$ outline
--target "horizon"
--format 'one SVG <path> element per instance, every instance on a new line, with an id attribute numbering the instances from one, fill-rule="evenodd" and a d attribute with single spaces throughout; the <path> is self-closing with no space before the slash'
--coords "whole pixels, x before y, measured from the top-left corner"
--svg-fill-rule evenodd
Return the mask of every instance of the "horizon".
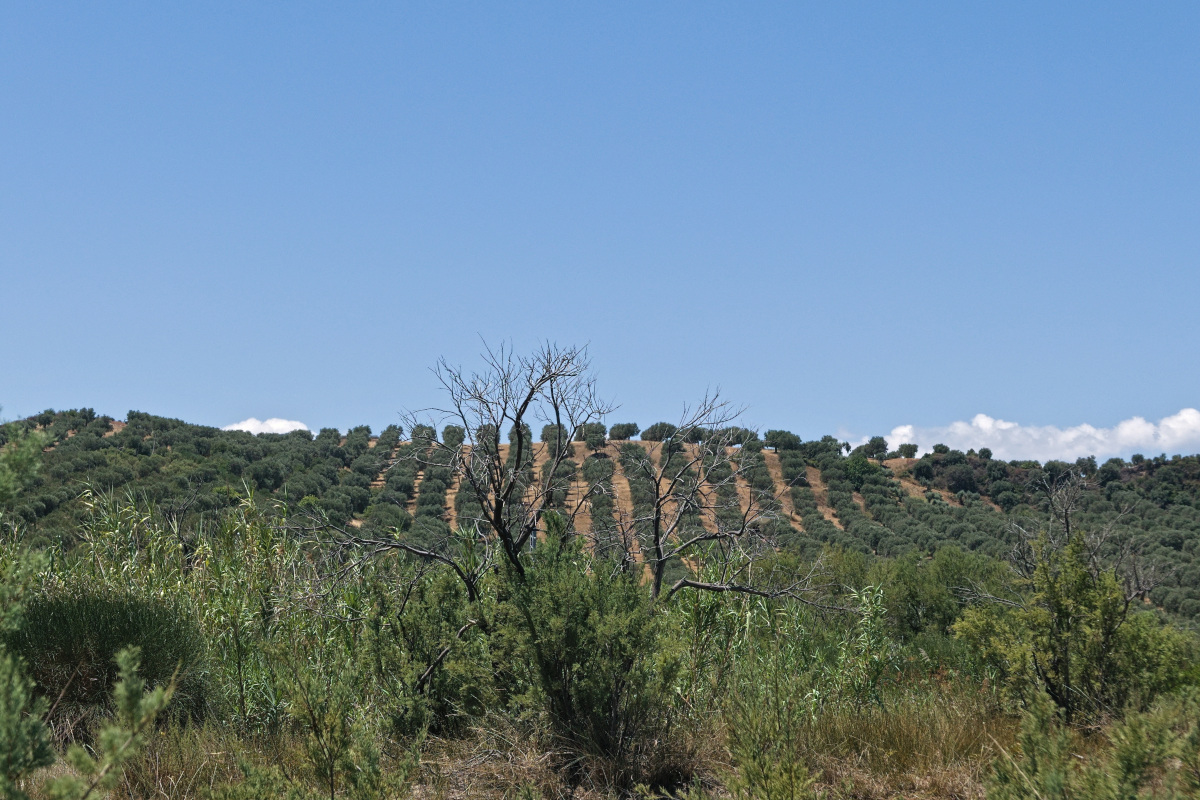
<path id="1" fill-rule="evenodd" d="M 1136 454 L 1148 457 L 1179 457 L 1199 454 L 1184 447 L 1190 440 L 1191 432 L 1200 426 L 1200 409 L 1183 409 L 1155 424 L 1140 418 L 1124 420 L 1108 429 L 1083 425 L 1063 430 L 1052 426 L 1024 426 L 978 414 L 968 422 L 962 421 L 940 429 L 919 429 L 914 426 L 898 426 L 883 436 L 893 452 L 902 444 L 917 444 L 919 457 L 932 452 L 935 445 L 945 445 L 954 450 L 972 452 L 986 448 L 998 458 L 1007 461 L 1070 461 L 1091 457 L 1100 462 L 1113 457 L 1127 460 Z M 374 438 L 391 423 L 377 425 L 362 422 L 342 428 L 334 426 L 311 426 L 299 420 L 250 418 L 225 425 L 208 425 L 223 431 L 241 431 L 253 434 L 286 434 L 299 429 L 314 434 L 325 428 L 332 428 L 344 434 L 354 427 L 367 424 Z M 870 436 L 849 439 L 835 436 L 853 447 L 867 443 Z M 438 429 L 445 424 L 455 424 L 451 419 L 429 417 L 428 422 Z M 126 423 L 128 418 L 100 411 L 98 415 Z M 634 422 L 642 428 L 655 422 L 675 422 L 679 420 L 657 418 L 652 422 Z M 605 425 L 612 425 L 624 420 L 615 411 Z M 772 429 L 770 425 L 752 426 L 751 429 L 763 434 Z M 177 419 L 189 424 L 203 424 L 165 414 L 153 414 L 164 418 Z M 812 441 L 833 433 L 827 433 L 800 437 Z"/>

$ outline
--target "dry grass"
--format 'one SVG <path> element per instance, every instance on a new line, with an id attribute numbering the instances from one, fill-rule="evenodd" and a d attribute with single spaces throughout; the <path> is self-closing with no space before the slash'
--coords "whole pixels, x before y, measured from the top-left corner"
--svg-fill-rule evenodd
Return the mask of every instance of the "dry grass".
<path id="1" fill-rule="evenodd" d="M 208 797 L 214 787 L 240 782 L 243 776 L 238 764 L 242 762 L 261 767 L 275 765 L 292 775 L 304 772 L 304 757 L 300 740 L 289 734 L 267 737 L 242 737 L 231 727 L 214 724 L 185 725 L 173 724 L 161 728 L 150 740 L 144 753 L 138 758 L 126 764 L 122 779 L 113 790 L 112 796 L 134 800 L 197 800 Z M 33 776 L 29 793 L 36 800 L 46 797 L 45 783 L 72 770 L 60 758 L 56 763 Z"/>
<path id="2" fill-rule="evenodd" d="M 460 798 L 514 798 L 521 787 L 534 788 L 536 796 L 551 798 L 576 797 L 585 800 L 604 797 L 600 794 L 572 793 L 561 768 L 567 759 L 566 754 L 545 749 L 536 731 L 501 717 L 486 720 L 489 724 L 473 728 L 468 736 L 458 739 L 434 739 L 427 742 L 420 764 L 420 774 L 413 796 L 425 800 L 456 800 Z"/>
<path id="3" fill-rule="evenodd" d="M 984 698 L 970 694 L 969 690 L 916 692 L 887 706 L 828 712 L 802 726 L 797 735 L 797 757 L 817 779 L 817 789 L 833 800 L 892 800 L 896 798 L 963 800 L 983 797 L 982 777 L 997 751 L 996 743 L 1011 749 L 1017 722 L 996 713 Z M 427 740 L 412 796 L 421 800 L 505 800 L 528 797 L 582 800 L 611 800 L 617 797 L 604 762 L 547 746 L 548 736 L 538 725 L 496 715 L 485 720 L 462 738 Z M 165 726 L 153 739 L 144 756 L 129 766 L 113 797 L 178 800 L 206 797 L 212 788 L 242 780 L 238 762 L 279 766 L 287 775 L 305 774 L 302 742 L 296 736 L 244 737 L 229 727 L 205 724 Z M 705 798 L 726 798 L 725 780 L 735 769 L 725 745 L 728 731 L 715 719 L 650 745 L 649 770 L 703 787 Z M 34 777 L 30 792 L 35 799 L 44 796 L 38 786 L 67 769 L 61 762 Z"/>
<path id="4" fill-rule="evenodd" d="M 987 766 L 997 752 L 994 742 L 1011 743 L 1015 732 L 1014 721 L 961 700 L 943 704 L 932 702 L 889 710 L 872 707 L 858 712 L 846 711 L 823 715 L 806 729 L 802 737 L 801 756 L 832 796 L 848 798 L 983 798 L 982 779 Z"/>
<path id="5" fill-rule="evenodd" d="M 201 797 L 214 787 L 240 780 L 239 759 L 253 758 L 247 742 L 241 739 L 228 727 L 207 724 L 183 726 L 172 725 L 162 729 L 151 739 L 143 756 L 126 768 L 124 778 L 117 791 L 118 796 L 177 800 Z M 268 751 L 277 751 L 279 747 L 270 747 Z"/>
<path id="6" fill-rule="evenodd" d="M 518 723 L 503 717 L 493 717 L 461 739 L 438 739 L 427 742 L 420 764 L 420 775 L 413 796 L 422 800 L 506 799 L 520 797 L 523 790 L 531 790 L 531 797 L 580 800 L 610 800 L 624 795 L 612 786 L 618 781 L 613 765 L 603 759 L 547 746 L 550 736 L 532 723 Z M 712 731 L 676 733 L 664 741 L 654 741 L 643 754 L 642 770 L 651 784 L 660 779 L 671 783 L 698 782 L 713 788 L 719 786 L 718 773 L 728 771 L 728 758 L 719 735 Z"/>

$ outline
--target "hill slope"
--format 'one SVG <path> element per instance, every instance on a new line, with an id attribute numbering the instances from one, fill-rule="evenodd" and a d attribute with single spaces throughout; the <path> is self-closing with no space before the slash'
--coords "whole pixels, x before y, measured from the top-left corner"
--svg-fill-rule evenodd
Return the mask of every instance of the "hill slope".
<path id="1" fill-rule="evenodd" d="M 778 498 L 774 532 L 779 545 L 809 557 L 830 545 L 878 556 L 926 555 L 947 543 L 1001 557 L 1011 548 L 1007 525 L 1011 515 L 1038 517 L 1042 512 L 1027 486 L 1070 469 L 1089 475 L 1098 488 L 1087 496 L 1078 521 L 1089 528 L 1112 524 L 1148 557 L 1172 566 L 1174 574 L 1153 594 L 1153 602 L 1173 613 L 1200 620 L 1200 456 L 1114 459 L 1098 466 L 1091 458 L 1074 463 L 1001 462 L 981 454 L 944 450 L 920 459 L 868 459 L 864 453 L 845 454 L 840 443 L 829 437 L 770 452 L 755 439 L 736 454 L 746 473 L 736 488 L 744 504 L 752 491 Z M 320 510 L 335 524 L 398 531 L 430 541 L 471 516 L 456 475 L 443 466 L 418 471 L 399 427 L 391 426 L 374 438 L 369 428 L 255 435 L 213 428 L 131 411 L 124 423 L 83 410 L 48 411 L 17 424 L 43 431 L 50 437 L 39 476 L 7 513 L 24 521 L 35 539 L 70 544 L 87 511 L 79 498 L 85 488 L 129 493 L 164 513 L 183 518 L 220 512 L 249 491 Z M 622 447 L 646 447 L 647 443 L 610 442 L 593 452 L 577 442 L 572 459 L 559 467 L 563 501 L 580 496 L 590 461 L 614 464 L 610 495 L 589 505 L 582 515 L 590 529 L 592 513 L 632 516 L 634 499 L 620 465 Z M 541 470 L 545 445 L 537 444 L 532 469 Z"/>

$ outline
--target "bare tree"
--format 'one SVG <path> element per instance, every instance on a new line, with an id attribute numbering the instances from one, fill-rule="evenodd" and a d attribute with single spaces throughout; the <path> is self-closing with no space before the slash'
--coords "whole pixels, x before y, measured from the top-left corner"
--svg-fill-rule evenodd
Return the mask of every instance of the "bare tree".
<path id="1" fill-rule="evenodd" d="M 485 349 L 483 370 L 469 373 L 441 359 L 434 371 L 446 394 L 448 406 L 408 415 L 411 425 L 431 416 L 454 422 L 467 432 L 466 440 L 456 445 L 430 440 L 412 454 L 422 468 L 444 464 L 459 474 L 460 490 L 469 494 L 473 511 L 458 526 L 495 540 L 502 556 L 518 575 L 525 575 L 521 552 L 535 544 L 540 518 L 563 488 L 549 480 L 530 479 L 537 453 L 531 430 L 543 424 L 556 425 L 570 437 L 579 427 L 600 421 L 613 407 L 598 396 L 585 347 L 560 347 L 547 343 L 529 356 L 517 356 L 508 345 Z M 572 453 L 572 449 L 543 444 L 547 451 L 542 476 L 552 476 Z M 562 512 L 572 524 L 591 494 L 591 489 Z M 510 432 L 510 445 L 501 444 L 506 431 Z"/>
<path id="2" fill-rule="evenodd" d="M 663 440 L 625 446 L 621 459 L 627 476 L 649 488 L 649 501 L 633 509 L 617 523 L 621 531 L 620 542 L 636 543 L 651 576 L 651 593 L 657 598 L 663 591 L 667 568 L 674 561 L 689 563 L 690 571 L 695 572 L 699 553 L 716 556 L 718 580 L 702 581 L 696 575 L 680 578 L 666 591 L 668 596 L 686 587 L 716 590 L 753 590 L 745 581 L 744 567 L 771 550 L 773 544 L 764 533 L 768 522 L 777 516 L 778 503 L 771 493 L 750 492 L 745 476 L 749 460 L 757 455 L 742 451 L 744 431 L 732 425 L 741 414 L 715 392 L 684 411 L 674 433 Z"/>
<path id="3" fill-rule="evenodd" d="M 556 478 L 560 466 L 574 455 L 573 446 L 533 442 L 532 431 L 545 425 L 568 441 L 584 427 L 601 421 L 614 407 L 599 397 L 585 348 L 546 344 L 528 356 L 516 355 L 508 345 L 484 349 L 482 370 L 469 372 L 440 359 L 434 371 L 448 399 L 445 406 L 407 414 L 406 424 L 415 432 L 411 455 L 420 468 L 447 467 L 457 475 L 458 492 L 467 498 L 448 542 L 419 547 L 398 537 L 365 537 L 354 529 L 341 530 L 342 540 L 374 552 L 395 548 L 451 566 L 475 599 L 480 579 L 499 558 L 521 579 L 530 565 L 523 554 L 536 546 L 546 512 L 552 510 L 564 516 L 563 537 L 577 536 L 576 518 L 590 510 L 589 501 L 614 489 L 606 481 L 576 482 L 583 488 L 568 495 L 570 479 Z M 797 576 L 754 565 L 775 549 L 770 533 L 779 505 L 772 493 L 752 490 L 745 474 L 758 451 L 741 447 L 748 432 L 733 425 L 740 412 L 714 393 L 683 412 L 677 432 L 663 441 L 627 444 L 621 461 L 630 480 L 649 486 L 649 500 L 593 527 L 589 549 L 598 556 L 611 555 L 616 569 L 648 570 L 651 594 L 668 597 L 684 588 L 806 598 L 813 591 L 815 572 Z M 429 432 L 446 421 L 467 431 L 464 441 L 438 441 Z M 682 564 L 684 575 L 665 586 L 669 566 Z M 609 458 L 603 451 L 591 457 Z"/>

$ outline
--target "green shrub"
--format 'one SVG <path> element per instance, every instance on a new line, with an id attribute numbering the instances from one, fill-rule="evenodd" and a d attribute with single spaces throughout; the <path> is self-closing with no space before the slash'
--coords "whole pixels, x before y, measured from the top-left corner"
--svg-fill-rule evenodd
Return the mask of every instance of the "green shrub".
<path id="1" fill-rule="evenodd" d="M 21 673 L 19 663 L 0 649 L 0 796 L 9 800 L 24 800 L 27 796 L 21 789 L 25 779 L 35 770 L 53 763 L 54 753 L 50 745 L 49 733 L 42 720 L 47 708 L 46 698 L 33 698 L 31 681 Z"/>
<path id="2" fill-rule="evenodd" d="M 1017 583 L 1018 597 L 1005 603 L 986 603 L 967 609 L 953 627 L 995 669 L 1014 698 L 1026 703 L 1043 692 L 1049 695 L 1071 723 L 1101 715 L 1118 713 L 1132 702 L 1144 707 L 1160 696 L 1196 679 L 1194 638 L 1162 624 L 1148 613 L 1135 611 L 1118 575 L 1112 567 L 1102 567 L 1092 561 L 1092 549 L 1084 536 L 1076 531 L 1061 545 L 1044 531 L 1031 546 L 1032 572 Z"/>
<path id="3" fill-rule="evenodd" d="M 387 573 L 368 584 L 371 607 L 366 615 L 363 633 L 357 645 L 358 671 L 375 686 L 375 691 L 382 699 L 374 709 L 396 738 L 409 740 L 427 730 L 441 736 L 461 734 L 473 719 L 478 719 L 497 701 L 493 685 L 493 670 L 486 639 L 476 624 L 483 618 L 482 609 L 470 604 L 460 581 L 448 571 L 410 575 L 407 565 L 397 573 L 407 588 L 398 598 L 387 589 Z"/>
<path id="4" fill-rule="evenodd" d="M 1200 696 L 1190 692 L 1161 702 L 1150 712 L 1129 714 L 1090 743 L 1062 722 L 1051 700 L 1045 695 L 1036 696 L 1023 718 L 1016 748 L 1011 752 L 1004 750 L 996 760 L 987 787 L 988 800 L 1069 800 L 1074 797 L 1095 800 L 1132 800 L 1157 798 L 1175 800 L 1200 796 Z"/>
<path id="5" fill-rule="evenodd" d="M 739 687 L 728 699 L 727 709 L 728 747 L 736 772 L 728 777 L 729 787 L 737 800 L 804 800 L 815 796 L 811 789 L 813 780 L 802 756 L 801 738 L 809 720 L 812 703 L 811 686 L 805 671 L 800 669 L 791 647 L 795 639 L 772 638 L 746 654 L 738 669 Z"/>
<path id="6" fill-rule="evenodd" d="M 523 701 L 544 710 L 559 745 L 576 756 L 576 771 L 586 770 L 603 782 L 626 790 L 638 782 L 677 784 L 683 782 L 669 762 L 670 746 L 669 688 L 675 676 L 675 662 L 662 654 L 661 625 L 646 590 L 631 571 L 590 570 L 590 562 L 575 538 L 561 547 L 544 547 L 535 552 L 536 568 L 528 569 L 525 581 L 510 581 L 511 601 L 501 615 L 504 639 L 512 657 L 514 688 L 527 687 Z M 560 541 L 555 527 L 565 524 L 557 514 L 548 515 L 549 541 Z"/>
<path id="7" fill-rule="evenodd" d="M 6 638 L 7 647 L 24 661 L 41 694 L 56 698 L 61 694 L 59 712 L 95 713 L 107 706 L 109 696 L 119 679 L 118 653 L 131 646 L 141 648 L 141 674 L 151 682 L 165 686 L 178 671 L 175 708 L 196 718 L 204 712 L 207 701 L 206 644 L 198 623 L 180 607 L 169 602 L 126 594 L 64 591 L 28 599 L 20 624 Z"/>

